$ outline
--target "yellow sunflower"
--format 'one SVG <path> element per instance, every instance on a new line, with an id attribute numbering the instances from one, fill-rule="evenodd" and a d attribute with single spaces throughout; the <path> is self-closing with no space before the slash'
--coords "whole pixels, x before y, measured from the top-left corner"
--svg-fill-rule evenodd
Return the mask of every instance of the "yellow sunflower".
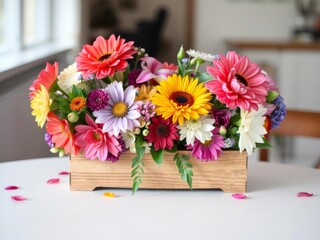
<path id="1" fill-rule="evenodd" d="M 194 120 L 198 119 L 201 115 L 208 114 L 211 108 L 211 104 L 209 101 L 211 100 L 212 96 L 203 83 L 198 83 L 198 79 L 189 78 L 188 76 L 183 77 L 179 75 L 168 76 L 167 80 L 163 80 L 156 88 L 158 92 L 154 94 L 151 100 L 157 107 L 155 110 L 158 115 L 163 115 L 161 116 L 165 119 L 172 117 L 173 124 L 177 122 L 181 125 L 183 124 L 185 119 L 194 119 Z"/>
<path id="2" fill-rule="evenodd" d="M 135 101 L 145 101 L 150 100 L 154 93 L 156 93 L 157 90 L 153 87 L 151 86 L 147 86 L 143 84 L 143 86 L 142 84 L 140 88 L 139 86 L 138 94 L 135 99 Z"/>
<path id="3" fill-rule="evenodd" d="M 35 116 L 35 122 L 36 120 L 38 126 L 42 128 L 44 125 L 47 119 L 47 116 L 50 110 L 50 106 L 52 102 L 53 101 L 49 98 L 49 94 L 47 89 L 41 84 L 40 83 L 40 88 L 35 94 L 30 103 L 30 105 L 32 109 L 33 110 L 31 114 L 34 116 Z"/>

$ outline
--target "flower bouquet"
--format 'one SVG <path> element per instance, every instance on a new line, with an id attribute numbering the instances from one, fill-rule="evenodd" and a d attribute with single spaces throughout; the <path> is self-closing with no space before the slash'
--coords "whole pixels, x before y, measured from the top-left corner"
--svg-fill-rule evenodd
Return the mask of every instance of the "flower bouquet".
<path id="1" fill-rule="evenodd" d="M 246 151 L 249 155 L 258 147 L 271 147 L 266 138 L 270 130 L 277 127 L 285 116 L 285 106 L 274 81 L 255 63 L 233 51 L 226 54 L 213 55 L 191 50 L 185 51 L 182 46 L 177 55 L 177 64 L 163 63 L 148 55 L 143 48 L 134 46 L 134 42 L 111 35 L 107 40 L 99 35 L 92 45 L 84 45 L 73 64 L 58 73 L 58 63 L 47 64 L 30 87 L 30 104 L 33 115 L 39 127 L 45 127 L 46 131 L 45 138 L 52 152 L 57 152 L 61 156 L 68 154 L 76 156 L 81 154 L 88 159 L 103 161 L 120 162 L 123 154 L 129 151 L 134 154 L 131 164 L 131 175 L 133 192 L 137 191 L 142 182 L 144 170 L 143 155 L 150 154 L 157 165 L 161 165 L 164 159 L 164 151 L 172 153 L 182 179 L 192 188 L 193 171 L 187 155 L 179 152 L 183 150 L 189 150 L 191 156 L 199 161 L 207 162 L 217 160 L 224 151 L 231 150 Z"/>

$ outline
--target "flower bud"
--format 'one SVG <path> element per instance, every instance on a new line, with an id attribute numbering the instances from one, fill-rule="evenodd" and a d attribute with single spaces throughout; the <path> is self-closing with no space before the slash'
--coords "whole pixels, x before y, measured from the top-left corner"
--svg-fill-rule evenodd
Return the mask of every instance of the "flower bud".
<path id="1" fill-rule="evenodd" d="M 177 59 L 180 60 L 184 58 L 185 54 L 185 52 L 183 46 L 181 46 L 177 55 Z"/>
<path id="2" fill-rule="evenodd" d="M 141 132 L 140 127 L 139 129 L 138 127 L 134 129 L 134 133 L 137 135 L 139 135 Z"/>
<path id="3" fill-rule="evenodd" d="M 51 154 L 52 153 L 56 153 L 60 151 L 60 149 L 56 147 L 54 147 L 50 149 Z"/>
<path id="4" fill-rule="evenodd" d="M 221 126 L 219 130 L 219 134 L 223 136 L 225 136 L 227 132 L 226 128 L 223 126 Z"/>
<path id="5" fill-rule="evenodd" d="M 147 136 L 149 134 L 149 130 L 148 129 L 144 129 L 142 132 L 143 136 Z"/>
<path id="6" fill-rule="evenodd" d="M 68 120 L 72 123 L 74 123 L 78 121 L 79 119 L 79 117 L 77 113 L 76 112 L 72 112 L 68 114 Z"/>

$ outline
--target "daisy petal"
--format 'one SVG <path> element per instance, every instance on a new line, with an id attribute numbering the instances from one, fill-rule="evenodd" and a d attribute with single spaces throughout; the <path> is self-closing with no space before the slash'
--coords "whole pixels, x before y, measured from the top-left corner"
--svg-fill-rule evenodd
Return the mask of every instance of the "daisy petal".
<path id="1" fill-rule="evenodd" d="M 3 189 L 5 190 L 15 190 L 19 188 L 18 186 L 10 185 L 12 186 L 8 186 Z"/>
<path id="2" fill-rule="evenodd" d="M 13 196 L 11 196 L 11 199 L 17 201 L 22 201 L 27 200 L 27 198 L 23 196 L 17 195 Z"/>
<path id="3" fill-rule="evenodd" d="M 299 197 L 312 197 L 313 195 L 313 193 L 303 192 L 298 192 L 296 196 Z"/>
<path id="4" fill-rule="evenodd" d="M 54 178 L 50 179 L 46 182 L 49 184 L 55 184 L 60 182 L 60 179 L 58 178 Z"/>
<path id="5" fill-rule="evenodd" d="M 244 194 L 242 193 L 234 193 L 236 194 L 232 194 L 232 197 L 236 199 L 244 199 L 248 197 Z"/>
<path id="6" fill-rule="evenodd" d="M 117 196 L 112 192 L 105 192 L 104 191 L 103 196 L 111 198 L 115 198 Z"/>

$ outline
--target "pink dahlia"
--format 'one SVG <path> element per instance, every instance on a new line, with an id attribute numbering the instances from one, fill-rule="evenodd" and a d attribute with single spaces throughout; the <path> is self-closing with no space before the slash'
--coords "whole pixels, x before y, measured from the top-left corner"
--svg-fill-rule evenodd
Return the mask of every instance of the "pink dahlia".
<path id="1" fill-rule="evenodd" d="M 164 120 L 162 117 L 158 116 L 160 117 L 155 117 L 151 119 L 151 122 L 149 126 L 149 134 L 145 137 L 148 141 L 148 143 L 152 143 L 156 151 L 160 149 L 166 149 L 171 150 L 174 144 L 173 143 L 174 140 L 178 140 L 179 136 L 177 132 L 176 124 L 172 124 L 170 119 Z"/>
<path id="2" fill-rule="evenodd" d="M 202 143 L 198 140 L 195 141 L 193 146 L 189 145 L 188 144 L 187 149 L 192 150 L 191 152 L 192 156 L 196 158 L 201 161 L 207 161 L 205 162 L 217 160 L 217 158 L 221 155 L 222 151 L 222 147 L 224 146 L 224 141 L 223 137 L 219 134 L 219 128 L 215 128 L 212 132 L 212 135 L 211 140 L 207 141 L 204 142 L 206 143 Z"/>
<path id="3" fill-rule="evenodd" d="M 78 71 L 82 72 L 85 79 L 88 79 L 93 73 L 97 79 L 102 79 L 108 76 L 112 77 L 116 71 L 124 71 L 128 65 L 126 59 L 133 59 L 132 55 L 137 51 L 134 50 L 133 41 L 125 42 L 125 39 L 120 38 L 120 36 L 116 39 L 114 35 L 111 35 L 109 39 L 105 39 L 99 35 L 92 45 L 85 44 L 76 59 Z"/>
<path id="4" fill-rule="evenodd" d="M 103 161 L 109 160 L 110 154 L 116 158 L 111 158 L 117 160 L 118 153 L 122 151 L 122 147 L 117 138 L 108 134 L 103 132 L 99 125 L 95 123 L 93 119 L 89 115 L 85 115 L 85 119 L 88 125 L 79 125 L 75 126 L 76 133 L 75 136 L 75 142 L 80 148 L 84 150 L 84 156 L 93 160 L 96 159 Z"/>
<path id="5" fill-rule="evenodd" d="M 57 78 L 58 74 L 58 63 L 56 62 L 52 65 L 49 63 L 46 64 L 46 68 L 40 71 L 39 75 L 38 75 L 37 79 L 35 79 L 29 89 L 31 91 L 29 94 L 29 98 L 32 99 L 37 91 L 41 89 L 40 85 L 42 85 L 49 91 L 53 84 Z"/>
<path id="6" fill-rule="evenodd" d="M 268 82 L 265 74 L 263 73 L 258 64 L 251 62 L 247 56 L 242 57 L 232 50 L 232 52 L 228 52 L 226 56 L 220 55 L 221 58 L 213 61 L 214 66 L 208 66 L 207 69 L 208 73 L 212 75 L 215 79 L 207 82 L 205 85 L 211 93 L 215 94 L 219 101 L 227 105 L 228 108 L 233 109 L 238 107 L 245 110 L 249 110 L 252 108 L 258 111 L 258 104 L 262 104 L 266 101 L 266 97 L 270 88 L 270 84 Z"/>

